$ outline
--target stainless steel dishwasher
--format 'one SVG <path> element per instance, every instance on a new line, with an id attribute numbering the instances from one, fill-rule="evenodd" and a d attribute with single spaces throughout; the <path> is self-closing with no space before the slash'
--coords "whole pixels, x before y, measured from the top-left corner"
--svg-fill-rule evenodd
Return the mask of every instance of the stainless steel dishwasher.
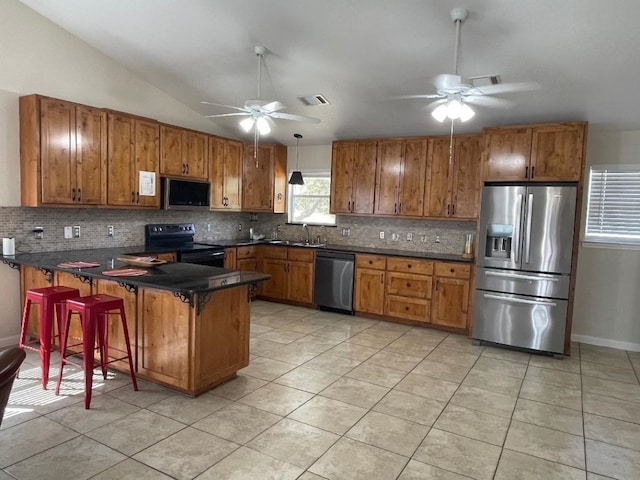
<path id="1" fill-rule="evenodd" d="M 331 310 L 337 310 L 351 314 L 353 314 L 354 263 L 355 254 L 332 251 L 318 250 L 316 253 L 315 274 L 314 291 L 314 302 L 320 309 Z"/>

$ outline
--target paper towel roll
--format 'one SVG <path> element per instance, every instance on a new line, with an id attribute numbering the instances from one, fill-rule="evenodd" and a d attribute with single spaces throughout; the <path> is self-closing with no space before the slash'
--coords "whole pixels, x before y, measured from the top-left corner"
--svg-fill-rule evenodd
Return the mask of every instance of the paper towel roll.
<path id="1" fill-rule="evenodd" d="M 15 255 L 15 238 L 3 238 L 2 249 L 2 254 L 5 255 Z"/>

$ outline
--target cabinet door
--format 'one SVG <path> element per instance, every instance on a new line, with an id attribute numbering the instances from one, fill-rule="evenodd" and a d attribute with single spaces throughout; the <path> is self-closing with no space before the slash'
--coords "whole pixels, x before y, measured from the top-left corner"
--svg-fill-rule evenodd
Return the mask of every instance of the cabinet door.
<path id="1" fill-rule="evenodd" d="M 309 262 L 293 261 L 288 261 L 288 289 L 287 296 L 288 300 L 311 304 L 313 301 L 314 264 Z"/>
<path id="2" fill-rule="evenodd" d="M 272 185 L 272 209 L 273 213 L 286 213 L 287 176 L 287 150 L 285 146 L 281 145 L 271 145 L 271 160 L 273 168 Z"/>
<path id="3" fill-rule="evenodd" d="M 242 158 L 243 146 L 241 142 L 231 140 L 227 140 L 225 145 L 224 176 L 224 192 L 226 199 L 226 208 L 233 210 L 241 210 L 242 181 Z"/>
<path id="4" fill-rule="evenodd" d="M 335 141 L 332 146 L 331 186 L 330 203 L 330 211 L 335 214 L 346 213 L 351 213 L 352 209 L 352 202 L 355 154 L 356 148 L 354 142 L 343 142 Z"/>
<path id="5" fill-rule="evenodd" d="M 126 322 L 129 337 L 129 341 L 132 354 L 134 370 L 137 368 L 137 339 L 136 335 L 137 329 L 137 293 L 129 291 L 115 281 L 98 280 L 95 293 L 115 296 L 123 299 L 125 308 Z M 119 315 L 108 315 L 108 341 L 110 349 L 108 353 L 109 359 L 120 358 L 126 356 L 126 344 L 122 322 Z M 113 364 L 116 369 L 129 373 L 129 368 L 128 361 L 118 361 Z"/>
<path id="6" fill-rule="evenodd" d="M 106 169 L 107 163 L 107 119 L 106 112 L 96 108 L 76 106 L 76 162 L 77 166 L 76 199 L 77 203 L 95 205 L 106 204 L 107 194 L 107 173 Z"/>
<path id="7" fill-rule="evenodd" d="M 192 310 L 189 305 L 180 301 L 169 291 L 149 289 L 139 289 L 139 299 L 138 316 L 139 320 L 138 341 L 138 369 L 140 373 L 151 378 L 184 389 L 189 389 L 191 373 L 189 365 L 194 354 L 192 340 L 190 333 L 190 314 Z"/>
<path id="8" fill-rule="evenodd" d="M 283 299 L 287 298 L 287 260 L 264 258 L 262 264 L 262 272 L 271 275 L 270 279 L 262 283 L 262 289 L 261 294 L 267 297 L 278 299 Z"/>
<path id="9" fill-rule="evenodd" d="M 251 271 L 253 272 L 258 271 L 258 262 L 257 258 L 246 258 L 242 259 L 237 259 L 235 269 L 243 271 Z"/>
<path id="10" fill-rule="evenodd" d="M 531 162 L 531 179 L 535 181 L 580 181 L 582 174 L 583 152 L 585 125 L 581 123 L 570 123 L 535 127 L 533 131 Z"/>
<path id="11" fill-rule="evenodd" d="M 402 170 L 400 188 L 398 213 L 407 216 L 422 216 L 424 208 L 424 199 L 426 175 L 427 157 L 428 144 L 427 140 L 406 140 L 404 143 L 404 148 Z"/>
<path id="12" fill-rule="evenodd" d="M 224 268 L 231 269 L 235 269 L 236 267 L 236 248 L 227 248 L 226 250 L 225 248 L 224 264 Z"/>
<path id="13" fill-rule="evenodd" d="M 432 301 L 432 312 L 431 323 L 438 325 L 466 329 L 467 327 L 467 314 L 469 298 L 469 281 L 457 278 L 439 277 L 435 277 L 434 289 Z"/>
<path id="14" fill-rule="evenodd" d="M 151 207 L 159 207 L 160 203 L 159 187 L 158 183 L 159 143 L 159 123 L 148 120 L 136 119 L 135 124 L 135 143 L 134 147 L 135 155 L 135 168 L 134 172 L 136 199 L 135 205 Z M 155 190 L 154 195 L 140 195 L 138 183 L 141 171 L 148 172 L 153 172 L 155 175 Z"/>
<path id="15" fill-rule="evenodd" d="M 160 173 L 164 175 L 179 176 L 185 173 L 186 168 L 183 159 L 182 129 L 177 128 L 165 125 L 160 126 L 160 137 L 161 141 L 160 152 Z"/>
<path id="16" fill-rule="evenodd" d="M 193 178 L 208 179 L 208 164 L 209 160 L 208 151 L 208 136 L 201 133 L 190 131 L 183 131 L 183 162 L 185 165 L 185 171 L 184 175 Z"/>
<path id="17" fill-rule="evenodd" d="M 451 217 L 477 219 L 480 199 L 480 190 L 481 184 L 480 179 L 481 163 L 480 140 L 480 136 L 472 136 L 468 137 L 460 137 L 455 140 L 455 148 L 454 165 L 452 182 Z"/>
<path id="18" fill-rule="evenodd" d="M 210 137 L 209 142 L 210 179 L 211 183 L 210 206 L 211 210 L 221 210 L 226 209 L 226 200 L 225 183 L 226 179 L 225 164 L 225 152 L 226 142 L 224 139 L 216 137 Z"/>
<path id="19" fill-rule="evenodd" d="M 354 309 L 360 312 L 364 312 L 382 315 L 384 312 L 384 295 L 385 275 L 384 271 L 377 270 L 356 268 L 354 295 Z"/>
<path id="20" fill-rule="evenodd" d="M 374 201 L 376 178 L 377 141 L 359 141 L 356 146 L 354 168 L 353 166 L 354 178 L 352 199 L 352 213 L 369 214 L 374 212 Z"/>
<path id="21" fill-rule="evenodd" d="M 108 117 L 108 187 L 107 200 L 108 204 L 120 206 L 131 205 L 135 204 L 135 194 L 137 190 L 137 175 L 133 176 L 135 127 L 133 118 L 122 114 L 110 113 Z"/>
<path id="22" fill-rule="evenodd" d="M 430 146 L 427 170 L 427 182 L 425 196 L 425 200 L 424 215 L 428 217 L 446 217 L 450 215 L 452 209 L 451 200 L 451 194 L 450 173 L 451 169 L 450 160 L 450 139 L 446 137 L 439 137 L 430 140 Z"/>
<path id="23" fill-rule="evenodd" d="M 243 192 L 242 209 L 246 211 L 256 212 L 261 211 L 272 211 L 273 189 L 273 165 L 271 159 L 271 149 L 267 146 L 259 146 L 257 158 L 254 158 L 254 147 L 248 145 L 245 149 L 243 165 Z"/>
<path id="24" fill-rule="evenodd" d="M 40 135 L 41 162 L 42 202 L 49 204 L 75 204 L 76 192 L 76 144 L 75 105 L 64 101 L 46 98 L 41 98 L 40 103 L 41 112 Z"/>
<path id="25" fill-rule="evenodd" d="M 375 195 L 375 207 L 374 211 L 376 214 L 391 215 L 395 215 L 399 213 L 399 193 L 403 156 L 403 140 L 383 140 L 378 144 L 377 173 L 377 177 Z"/>
<path id="26" fill-rule="evenodd" d="M 507 127 L 499 128 L 485 129 L 483 133 L 484 138 L 483 181 L 517 181 L 529 179 L 530 174 L 529 169 L 532 140 L 532 128 L 518 128 Z"/>

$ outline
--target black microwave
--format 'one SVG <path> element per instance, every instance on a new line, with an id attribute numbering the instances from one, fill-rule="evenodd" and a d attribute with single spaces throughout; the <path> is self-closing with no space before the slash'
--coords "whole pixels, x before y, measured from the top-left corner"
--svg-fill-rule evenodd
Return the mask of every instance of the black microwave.
<path id="1" fill-rule="evenodd" d="M 161 177 L 161 190 L 162 208 L 166 210 L 209 210 L 210 204 L 210 190 L 211 186 L 210 182 L 187 179 L 182 179 L 167 177 Z"/>

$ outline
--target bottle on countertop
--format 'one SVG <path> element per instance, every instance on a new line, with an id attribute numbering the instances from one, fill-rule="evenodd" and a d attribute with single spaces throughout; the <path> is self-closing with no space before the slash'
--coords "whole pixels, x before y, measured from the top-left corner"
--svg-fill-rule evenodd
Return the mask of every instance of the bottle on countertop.
<path id="1" fill-rule="evenodd" d="M 254 239 L 254 228 L 251 227 L 249 230 L 249 239 L 252 240 Z"/>

